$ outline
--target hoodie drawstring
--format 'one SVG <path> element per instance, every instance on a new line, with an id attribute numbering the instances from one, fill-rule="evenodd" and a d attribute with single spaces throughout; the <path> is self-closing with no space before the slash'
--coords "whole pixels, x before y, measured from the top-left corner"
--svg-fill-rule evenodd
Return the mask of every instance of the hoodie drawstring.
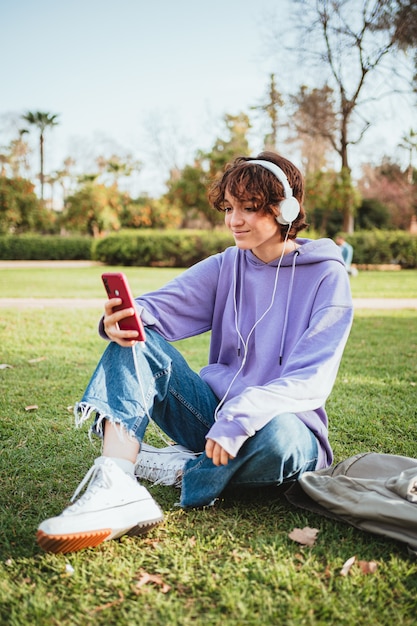
<path id="1" fill-rule="evenodd" d="M 288 323 L 289 313 L 289 309 L 293 290 L 293 286 L 294 278 L 295 274 L 296 260 L 299 254 L 298 250 L 295 250 L 292 265 L 292 270 L 290 280 L 286 305 L 282 336 L 281 341 L 279 359 L 279 364 L 282 365 L 286 334 Z"/>

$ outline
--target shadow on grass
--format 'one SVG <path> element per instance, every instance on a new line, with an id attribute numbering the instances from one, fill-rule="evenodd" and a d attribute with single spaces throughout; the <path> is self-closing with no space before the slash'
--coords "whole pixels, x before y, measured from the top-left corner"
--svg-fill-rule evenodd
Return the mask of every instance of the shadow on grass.
<path id="1" fill-rule="evenodd" d="M 181 540 L 184 536 L 190 538 L 197 533 L 203 535 L 220 535 L 224 533 L 236 536 L 238 543 L 255 541 L 276 546 L 284 545 L 295 551 L 307 549 L 289 540 L 288 535 L 294 528 L 312 527 L 320 530 L 314 549 L 316 557 L 326 559 L 331 555 L 332 560 L 345 560 L 354 554 L 365 560 L 389 559 L 393 554 L 416 561 L 408 553 L 405 544 L 358 530 L 346 523 L 328 518 L 295 505 L 287 501 L 284 489 L 271 487 L 249 490 L 228 490 L 211 507 L 184 510 L 178 507 L 179 493 L 175 488 L 147 486 L 164 511 L 167 524 L 163 523 L 152 531 L 151 536 L 157 538 L 172 532 L 174 537 L 178 534 L 178 546 L 181 550 Z M 0 558 L 4 562 L 10 559 L 31 558 L 45 554 L 36 543 L 35 536 L 38 525 L 44 519 L 60 513 L 69 503 L 69 498 L 78 481 L 70 478 L 67 483 L 64 476 L 47 471 L 41 479 L 36 477 L 28 484 L 14 476 L 10 477 L 9 501 L 1 506 L 2 531 L 0 539 Z M 147 545 L 147 535 L 122 540 Z M 18 493 L 14 501 L 11 492 Z"/>

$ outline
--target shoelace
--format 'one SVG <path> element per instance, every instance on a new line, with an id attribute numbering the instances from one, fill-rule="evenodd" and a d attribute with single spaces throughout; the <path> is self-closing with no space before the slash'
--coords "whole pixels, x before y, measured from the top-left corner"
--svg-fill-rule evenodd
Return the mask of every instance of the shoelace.
<path id="1" fill-rule="evenodd" d="M 96 489 L 101 488 L 108 488 L 111 484 L 111 480 L 108 469 L 105 465 L 92 465 L 81 482 L 78 486 L 70 500 L 74 507 L 76 506 L 96 492 Z M 74 503 L 74 501 L 87 483 L 89 483 L 85 492 L 78 501 Z"/>

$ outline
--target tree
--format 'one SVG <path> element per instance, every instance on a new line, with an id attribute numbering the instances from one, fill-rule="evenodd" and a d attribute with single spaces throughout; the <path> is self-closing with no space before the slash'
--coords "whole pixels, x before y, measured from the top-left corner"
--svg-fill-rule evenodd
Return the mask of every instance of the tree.
<path id="1" fill-rule="evenodd" d="M 141 163 L 133 158 L 130 154 L 123 157 L 115 154 L 114 154 L 107 158 L 103 156 L 99 156 L 96 160 L 100 173 L 100 175 L 109 176 L 113 184 L 117 189 L 119 186 L 119 182 L 121 178 L 131 176 L 134 171 L 139 171 L 141 167 Z"/>
<path id="2" fill-rule="evenodd" d="M 359 183 L 359 187 L 361 191 L 363 198 L 367 200 L 375 200 L 383 204 L 388 208 L 390 216 L 390 220 L 394 227 L 400 229 L 408 230 L 412 217 L 415 212 L 416 199 L 415 194 L 414 187 L 408 183 L 407 176 L 407 172 L 404 172 L 398 164 L 385 157 L 380 165 L 373 167 L 370 165 L 363 167 L 363 175 Z"/>
<path id="3" fill-rule="evenodd" d="M 129 200 L 128 198 L 113 187 L 109 187 L 91 182 L 87 182 L 80 190 L 67 198 L 66 207 L 62 216 L 62 225 L 69 230 L 91 235 L 97 237 L 103 233 L 112 230 L 118 230 L 120 227 L 120 216 Z"/>
<path id="4" fill-rule="evenodd" d="M 352 185 L 351 180 L 350 173 L 344 170 L 337 172 L 333 170 L 328 171 L 317 171 L 310 174 L 306 177 L 305 207 L 307 211 L 309 224 L 322 235 L 326 235 L 332 237 L 343 227 L 343 215 L 347 206 L 353 216 L 361 202 L 361 198 L 357 189 Z"/>
<path id="5" fill-rule="evenodd" d="M 66 199 L 74 185 L 76 177 L 72 170 L 76 164 L 75 160 L 68 156 L 63 162 L 62 167 L 54 172 L 53 175 L 57 182 L 61 187 L 63 203 L 65 206 Z"/>
<path id="6" fill-rule="evenodd" d="M 12 178 L 28 177 L 29 168 L 27 158 L 30 151 L 28 144 L 24 139 L 24 136 L 28 131 L 24 129 L 19 129 L 17 138 L 10 141 L 9 145 L 5 147 L 0 155 L 0 163 L 2 164 L 1 175 L 6 175 L 7 167 Z"/>
<path id="7" fill-rule="evenodd" d="M 416 0 L 398 0 L 395 2 L 387 3 L 386 10 L 390 16 L 394 18 L 394 39 L 400 48 L 406 51 L 411 49 L 414 50 L 414 60 L 415 72 L 413 77 L 414 89 L 417 93 L 417 4 Z"/>
<path id="8" fill-rule="evenodd" d="M 389 209 L 385 203 L 373 198 L 368 199 L 364 199 L 358 210 L 356 221 L 356 223 L 359 229 L 364 230 L 382 229 L 387 230 L 393 228 Z"/>
<path id="9" fill-rule="evenodd" d="M 40 166 L 41 201 L 44 201 L 44 138 L 46 129 L 54 126 L 58 124 L 57 119 L 58 115 L 44 112 L 37 111 L 35 112 L 28 112 L 21 117 L 31 125 L 36 127 L 39 131 Z"/>
<path id="10" fill-rule="evenodd" d="M 173 229 L 180 228 L 182 223 L 183 215 L 181 210 L 175 203 L 171 202 L 165 197 L 158 199 L 153 199 L 146 196 L 137 198 L 129 202 L 124 208 L 120 218 L 122 228 L 142 228 L 165 229 Z"/>
<path id="11" fill-rule="evenodd" d="M 209 167 L 209 178 L 211 179 L 220 174 L 226 165 L 237 156 L 249 156 L 249 146 L 247 134 L 251 126 L 248 115 L 241 113 L 235 116 L 226 114 L 223 119 L 228 137 L 225 139 L 218 137 L 209 153 L 201 153 L 199 156 L 203 163 L 208 161 Z"/>
<path id="12" fill-rule="evenodd" d="M 183 215 L 183 224 L 187 225 L 190 220 L 201 221 L 202 216 L 213 227 L 221 222 L 218 212 L 213 210 L 208 201 L 207 192 L 208 180 L 209 180 L 207 172 L 203 169 L 200 162 L 196 160 L 193 166 L 187 165 L 178 174 L 172 173 L 170 179 L 167 184 L 168 191 L 165 197 L 171 203 L 181 208 Z"/>
<path id="13" fill-rule="evenodd" d="M 404 135 L 401 142 L 398 146 L 404 149 L 408 152 L 408 157 L 407 178 L 409 185 L 413 184 L 413 154 L 417 149 L 417 132 L 410 128 L 408 135 Z"/>
<path id="14" fill-rule="evenodd" d="M 277 90 L 276 85 L 275 74 L 270 74 L 270 82 L 268 92 L 268 99 L 266 103 L 259 105 L 253 106 L 251 110 L 259 110 L 267 114 L 270 121 L 271 131 L 264 137 L 264 150 L 277 150 L 278 140 L 279 114 L 278 112 L 280 108 L 284 106 L 284 101 L 279 91 Z"/>
<path id="15" fill-rule="evenodd" d="M 382 69 L 388 54 L 395 55 L 401 47 L 398 32 L 402 32 L 400 25 L 409 26 L 412 16 L 402 8 L 414 3 L 410 0 L 408 2 L 376 0 L 294 0 L 294 4 L 297 8 L 297 15 L 294 23 L 300 24 L 300 48 L 306 59 L 319 62 L 323 84 L 329 85 L 334 91 L 337 127 L 332 142 L 341 159 L 341 169 L 346 177 L 350 171 L 348 147 L 361 141 L 370 124 L 366 119 L 360 118 L 359 114 L 363 93 L 371 75 Z M 343 229 L 347 232 L 352 232 L 354 223 L 353 216 L 345 207 Z"/>
<path id="16" fill-rule="evenodd" d="M 34 185 L 29 181 L 22 178 L 14 178 L 0 177 L 0 234 L 9 234 L 7 233 L 19 234 L 32 231 L 43 231 L 50 230 L 52 215 L 41 206 L 39 200 L 34 192 Z"/>
<path id="17" fill-rule="evenodd" d="M 211 181 L 222 172 L 226 164 L 238 156 L 249 156 L 249 146 L 247 135 L 250 125 L 248 115 L 241 113 L 235 116 L 227 114 L 223 118 L 227 134 L 226 138 L 220 137 L 216 139 L 210 152 L 198 152 L 193 165 L 187 165 L 180 170 L 172 170 L 170 179 L 167 184 L 168 191 L 165 197 L 171 202 L 175 203 L 182 211 L 185 217 L 185 221 L 194 219 L 201 222 L 202 218 L 210 224 L 213 228 L 217 225 L 223 224 L 223 217 L 209 205 L 207 194 L 207 188 Z"/>
<path id="18" fill-rule="evenodd" d="M 335 148 L 334 141 L 337 125 L 333 93 L 332 89 L 326 84 L 321 88 L 310 89 L 303 84 L 296 95 L 291 96 L 291 100 L 296 109 L 291 118 L 291 125 L 295 131 L 295 135 L 292 141 L 297 142 L 300 146 L 303 169 L 306 175 L 324 169 L 327 164 L 329 151 Z"/>

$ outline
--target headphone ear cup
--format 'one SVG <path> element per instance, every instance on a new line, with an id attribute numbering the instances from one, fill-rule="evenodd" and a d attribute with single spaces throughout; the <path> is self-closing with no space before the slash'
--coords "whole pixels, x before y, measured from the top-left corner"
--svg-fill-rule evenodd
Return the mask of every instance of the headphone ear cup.
<path id="1" fill-rule="evenodd" d="M 298 201 L 294 196 L 286 198 L 280 203 L 279 208 L 280 212 L 276 218 L 277 222 L 282 225 L 288 225 L 294 222 L 298 215 L 300 210 L 300 206 Z"/>

